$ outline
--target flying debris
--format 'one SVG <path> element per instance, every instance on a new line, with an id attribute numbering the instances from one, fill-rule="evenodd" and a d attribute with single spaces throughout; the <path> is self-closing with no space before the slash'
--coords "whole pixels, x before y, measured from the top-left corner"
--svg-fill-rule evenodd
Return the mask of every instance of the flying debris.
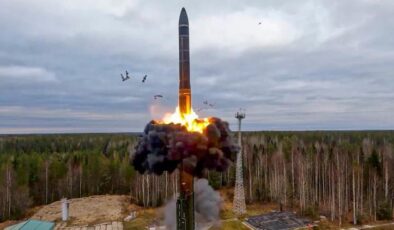
<path id="1" fill-rule="evenodd" d="M 163 98 L 163 96 L 161 95 L 154 95 L 154 98 L 155 100 L 159 98 Z"/>
<path id="2" fill-rule="evenodd" d="M 142 83 L 146 83 L 145 82 L 147 78 L 147 75 L 145 75 L 142 80 Z"/>
<path id="3" fill-rule="evenodd" d="M 123 74 L 121 74 L 121 78 L 123 82 L 129 79 L 130 79 L 128 71 L 125 71 L 126 76 L 125 78 Z"/>
<path id="4" fill-rule="evenodd" d="M 214 107 L 214 104 L 209 102 L 208 100 L 204 100 L 203 103 L 205 105 L 209 106 L 210 107 Z"/>
<path id="5" fill-rule="evenodd" d="M 197 108 L 197 111 L 200 111 L 212 108 L 214 108 L 215 104 L 208 102 L 208 100 L 204 100 L 203 103 L 204 106 L 202 107 Z"/>
<path id="6" fill-rule="evenodd" d="M 213 107 L 216 105 L 214 103 L 210 103 L 208 100 L 204 100 L 206 101 L 203 101 L 203 104 L 207 106 L 212 108 Z"/>
<path id="7" fill-rule="evenodd" d="M 123 82 L 129 79 L 129 77 L 127 75 L 125 78 L 123 74 L 121 74 L 121 78 Z"/>

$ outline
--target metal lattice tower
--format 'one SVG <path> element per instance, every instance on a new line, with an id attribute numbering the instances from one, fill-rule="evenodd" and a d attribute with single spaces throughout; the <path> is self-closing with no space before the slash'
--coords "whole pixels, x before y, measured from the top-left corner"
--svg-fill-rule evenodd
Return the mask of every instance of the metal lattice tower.
<path id="1" fill-rule="evenodd" d="M 242 151 L 241 129 L 241 120 L 245 118 L 245 113 L 239 112 L 237 112 L 235 116 L 238 120 L 238 143 L 240 147 L 240 151 L 237 153 L 236 166 L 236 177 L 234 193 L 233 208 L 236 215 L 241 215 L 246 213 L 245 196 L 244 186 L 243 182 Z"/>

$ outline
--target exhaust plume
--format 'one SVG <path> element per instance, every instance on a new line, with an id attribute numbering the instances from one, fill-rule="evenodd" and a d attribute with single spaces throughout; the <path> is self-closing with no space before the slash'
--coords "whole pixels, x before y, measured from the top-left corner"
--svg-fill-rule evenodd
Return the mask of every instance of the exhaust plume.
<path id="1" fill-rule="evenodd" d="M 196 179 L 194 185 L 195 210 L 196 222 L 196 229 L 201 229 L 210 225 L 219 225 L 219 216 L 220 208 L 222 200 L 218 192 L 215 191 L 208 183 L 208 179 Z M 168 230 L 176 230 L 176 199 L 171 199 L 173 200 L 169 201 L 165 208 L 165 225 Z"/>

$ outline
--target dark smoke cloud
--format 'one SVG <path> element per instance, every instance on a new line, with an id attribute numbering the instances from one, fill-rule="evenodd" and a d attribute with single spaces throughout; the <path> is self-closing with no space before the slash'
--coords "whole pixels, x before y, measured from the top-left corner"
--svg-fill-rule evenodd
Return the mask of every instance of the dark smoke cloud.
<path id="1" fill-rule="evenodd" d="M 177 168 L 180 163 L 183 163 L 183 169 L 194 176 L 202 176 L 203 169 L 214 170 L 221 172 L 226 170 L 230 163 L 234 161 L 239 148 L 235 143 L 231 135 L 228 123 L 218 118 L 209 118 L 210 124 L 204 129 L 203 133 L 193 132 L 188 132 L 185 127 L 177 124 L 160 124 L 155 121 L 149 122 L 146 126 L 144 132 L 137 145 L 132 160 L 133 167 L 142 174 L 146 172 L 160 175 L 165 171 L 172 172 Z"/>

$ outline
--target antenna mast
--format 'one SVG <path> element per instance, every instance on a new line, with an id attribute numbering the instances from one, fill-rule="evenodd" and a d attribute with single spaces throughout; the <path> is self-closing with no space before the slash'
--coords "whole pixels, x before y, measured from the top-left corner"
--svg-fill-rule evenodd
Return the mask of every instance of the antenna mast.
<path id="1" fill-rule="evenodd" d="M 242 149 L 241 128 L 241 122 L 245 117 L 245 113 L 239 112 L 237 112 L 234 117 L 238 119 L 238 145 L 240 146 L 240 150 L 237 154 L 236 165 L 236 177 L 234 195 L 233 205 L 234 211 L 236 215 L 241 215 L 246 213 L 245 197 L 244 190 L 243 178 L 242 155 Z"/>

